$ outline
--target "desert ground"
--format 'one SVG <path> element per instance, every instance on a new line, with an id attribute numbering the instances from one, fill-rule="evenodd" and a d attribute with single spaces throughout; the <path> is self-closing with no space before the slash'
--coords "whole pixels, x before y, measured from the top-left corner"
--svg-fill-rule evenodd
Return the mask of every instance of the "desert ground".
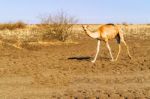
<path id="1" fill-rule="evenodd" d="M 12 46 L 5 44 L 0 44 L 0 99 L 150 99 L 150 37 L 136 34 L 132 35 L 126 35 L 125 39 L 129 47 L 132 56 L 132 60 L 128 58 L 126 48 L 122 43 L 122 48 L 121 53 L 119 59 L 115 62 L 111 62 L 110 59 L 109 53 L 104 42 L 102 42 L 99 55 L 97 60 L 95 64 L 93 64 L 89 61 L 94 57 L 96 50 L 96 45 L 97 41 L 83 34 L 83 35 L 73 40 L 78 43 L 50 44 L 45 46 L 39 45 L 27 45 L 22 49 L 18 49 Z M 118 47 L 116 42 L 117 41 L 113 40 L 109 42 L 111 46 L 114 57 L 118 51 Z"/>

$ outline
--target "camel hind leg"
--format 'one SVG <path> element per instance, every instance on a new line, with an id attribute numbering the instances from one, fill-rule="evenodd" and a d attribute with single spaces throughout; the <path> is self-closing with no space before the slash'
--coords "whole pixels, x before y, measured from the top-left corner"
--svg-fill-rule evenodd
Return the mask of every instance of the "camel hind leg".
<path id="1" fill-rule="evenodd" d="M 116 38 L 118 45 L 119 48 L 118 53 L 116 57 L 115 61 L 117 61 L 120 54 L 121 49 L 120 40 L 120 36 L 119 33 L 116 37 Z"/>
<path id="2" fill-rule="evenodd" d="M 121 41 L 125 46 L 127 50 L 128 56 L 131 60 L 132 57 L 129 51 L 129 48 L 127 44 L 124 39 L 123 34 L 124 33 L 119 33 L 120 39 Z"/>
<path id="3" fill-rule="evenodd" d="M 126 47 L 129 59 L 130 58 L 131 59 L 132 58 L 130 52 L 129 53 L 129 48 L 125 41 L 126 40 L 122 40 L 122 41 Z"/>
<path id="4" fill-rule="evenodd" d="M 115 61 L 114 60 L 111 49 L 109 45 L 108 41 L 106 41 L 106 45 L 109 51 L 109 53 L 111 57 L 111 61 Z"/>

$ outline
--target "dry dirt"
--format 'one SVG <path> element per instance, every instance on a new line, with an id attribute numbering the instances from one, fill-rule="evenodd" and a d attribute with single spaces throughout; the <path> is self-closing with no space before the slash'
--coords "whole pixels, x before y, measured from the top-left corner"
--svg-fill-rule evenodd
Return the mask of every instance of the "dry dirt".
<path id="1" fill-rule="evenodd" d="M 130 48 L 130 51 L 133 57 L 134 58 L 130 60 L 127 55 L 125 47 L 122 45 L 122 49 L 121 54 L 117 62 L 111 62 L 108 52 L 104 43 L 102 43 L 100 50 L 100 54 L 95 64 L 92 64 L 90 61 L 95 54 L 96 46 L 96 41 L 87 37 L 78 40 L 78 44 L 64 44 L 60 45 L 40 46 L 26 46 L 26 49 L 19 50 L 11 46 L 7 45 L 0 46 L 0 99 L 108 99 L 106 98 L 113 99 L 150 99 L 150 39 L 142 39 L 129 37 L 125 39 Z M 118 47 L 115 41 L 110 42 L 113 54 L 116 56 L 117 50 L 118 52 Z M 70 58 L 76 58 L 74 59 L 68 59 Z"/>

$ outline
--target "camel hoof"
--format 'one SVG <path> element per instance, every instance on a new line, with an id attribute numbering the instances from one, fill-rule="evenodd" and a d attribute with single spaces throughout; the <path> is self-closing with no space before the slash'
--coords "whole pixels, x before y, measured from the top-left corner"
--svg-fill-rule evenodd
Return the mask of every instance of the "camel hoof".
<path id="1" fill-rule="evenodd" d="M 109 61 L 113 62 L 116 60 L 112 59 Z"/>
<path id="2" fill-rule="evenodd" d="M 133 57 L 129 56 L 130 59 L 133 59 L 131 58 Z"/>
<path id="3" fill-rule="evenodd" d="M 94 59 L 93 61 L 90 62 L 95 63 Z"/>

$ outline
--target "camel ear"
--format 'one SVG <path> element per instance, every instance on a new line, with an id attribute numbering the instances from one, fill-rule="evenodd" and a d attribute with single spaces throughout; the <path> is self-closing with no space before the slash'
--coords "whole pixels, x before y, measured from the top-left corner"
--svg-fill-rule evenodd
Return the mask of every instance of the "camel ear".
<path id="1" fill-rule="evenodd" d="M 82 28 L 85 28 L 83 27 L 85 26 L 81 25 Z"/>
<path id="2" fill-rule="evenodd" d="M 86 25 L 82 25 L 82 28 L 86 28 Z"/>
<path id="3" fill-rule="evenodd" d="M 90 27 L 88 26 L 90 25 L 86 25 L 86 28 Z"/>

